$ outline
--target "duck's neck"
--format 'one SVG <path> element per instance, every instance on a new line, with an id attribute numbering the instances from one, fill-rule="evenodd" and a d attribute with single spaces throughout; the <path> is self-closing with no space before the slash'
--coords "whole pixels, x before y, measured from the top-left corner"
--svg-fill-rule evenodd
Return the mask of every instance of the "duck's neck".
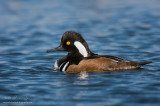
<path id="1" fill-rule="evenodd" d="M 69 59 L 73 59 L 82 58 L 85 57 L 78 52 L 68 52 L 67 58 Z"/>
<path id="2" fill-rule="evenodd" d="M 90 51 L 87 51 L 87 55 L 83 55 L 80 53 L 79 53 L 78 49 L 77 51 L 68 52 L 67 58 L 70 60 L 74 60 L 81 59 L 95 55 L 95 54 Z"/>

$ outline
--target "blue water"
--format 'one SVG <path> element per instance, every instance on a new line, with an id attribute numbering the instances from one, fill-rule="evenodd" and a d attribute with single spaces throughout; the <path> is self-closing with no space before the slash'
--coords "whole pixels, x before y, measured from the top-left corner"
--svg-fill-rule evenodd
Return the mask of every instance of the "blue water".
<path id="1" fill-rule="evenodd" d="M 16 105 L 34 105 L 32 106 L 41 105 L 45 106 L 48 105 L 64 105 L 71 106 L 69 105 L 82 106 L 86 105 L 105 106 L 118 106 L 122 105 L 129 106 L 139 106 L 143 105 L 152 106 L 160 106 L 160 4 L 160 0 L 93 0 L 63 0 L 0 0 L 0 106 Z M 54 48 L 59 45 L 62 34 L 69 30 L 73 30 L 81 33 L 88 43 L 92 52 L 103 54 L 118 56 L 131 60 L 138 61 L 152 61 L 154 63 L 144 66 L 142 70 L 127 70 L 120 72 L 88 73 L 66 74 L 55 71 L 53 65 L 56 60 L 67 54 L 66 52 L 56 52 L 47 54 L 46 50 Z"/>

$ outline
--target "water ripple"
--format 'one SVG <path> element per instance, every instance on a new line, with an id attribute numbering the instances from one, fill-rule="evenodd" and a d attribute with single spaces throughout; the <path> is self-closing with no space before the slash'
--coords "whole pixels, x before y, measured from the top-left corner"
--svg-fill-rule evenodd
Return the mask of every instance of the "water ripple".
<path id="1" fill-rule="evenodd" d="M 158 106 L 160 103 L 160 95 L 159 97 L 160 86 L 159 82 L 160 68 L 159 64 L 160 40 L 160 11 L 160 2 L 157 0 L 148 1 L 150 0 L 119 1 L 111 0 L 97 0 L 93 1 L 89 0 L 76 1 L 72 0 L 64 1 L 57 0 L 53 1 L 49 0 L 39 2 L 38 0 L 20 0 L 14 0 L 10 1 L 6 0 L 1 0 L 0 3 L 0 48 L 0 94 L 0 105 L 18 105 L 23 102 L 23 105 L 99 105 L 109 105 L 107 106 L 116 105 L 153 105 Z M 47 55 L 46 50 L 54 48 L 59 45 L 62 34 L 68 30 L 73 30 L 81 33 L 88 43 L 91 50 L 95 53 L 113 55 L 122 57 L 136 61 L 153 61 L 153 63 L 145 66 L 139 70 L 128 70 L 120 72 L 90 73 L 85 72 L 76 74 L 65 74 L 54 70 L 53 64 L 58 59 L 62 57 L 68 53 L 56 52 Z"/>

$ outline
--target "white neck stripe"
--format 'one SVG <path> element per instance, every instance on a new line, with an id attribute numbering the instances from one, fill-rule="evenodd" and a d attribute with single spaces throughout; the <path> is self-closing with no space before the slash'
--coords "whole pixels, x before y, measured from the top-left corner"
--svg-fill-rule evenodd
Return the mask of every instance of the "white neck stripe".
<path id="1" fill-rule="evenodd" d="M 88 53 L 85 47 L 81 42 L 77 41 L 75 41 L 74 44 L 77 48 L 79 52 L 79 53 L 83 55 L 83 57 L 88 57 Z"/>

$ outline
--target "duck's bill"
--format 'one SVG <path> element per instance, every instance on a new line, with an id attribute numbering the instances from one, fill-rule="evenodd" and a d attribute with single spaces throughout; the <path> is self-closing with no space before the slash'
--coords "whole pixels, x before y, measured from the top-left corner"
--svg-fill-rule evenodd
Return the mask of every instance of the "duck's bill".
<path id="1" fill-rule="evenodd" d="M 47 53 L 57 51 L 65 51 L 65 49 L 60 46 L 57 47 L 57 48 L 49 50 L 47 50 Z"/>

